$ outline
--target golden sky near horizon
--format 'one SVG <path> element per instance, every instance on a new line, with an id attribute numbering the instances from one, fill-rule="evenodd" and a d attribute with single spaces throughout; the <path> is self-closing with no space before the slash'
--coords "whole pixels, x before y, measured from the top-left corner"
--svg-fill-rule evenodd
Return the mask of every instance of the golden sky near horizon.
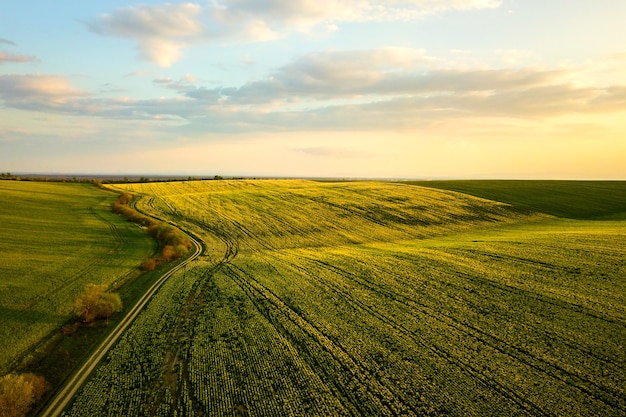
<path id="1" fill-rule="evenodd" d="M 0 171 L 4 172 L 356 177 L 626 179 L 626 30 L 626 3 L 616 0 L 594 5 L 587 1 L 530 2 L 499 0 L 359 0 L 348 3 L 335 0 L 280 2 L 227 1 L 178 3 L 113 1 L 105 3 L 68 2 L 64 4 L 4 2 L 0 21 Z"/>

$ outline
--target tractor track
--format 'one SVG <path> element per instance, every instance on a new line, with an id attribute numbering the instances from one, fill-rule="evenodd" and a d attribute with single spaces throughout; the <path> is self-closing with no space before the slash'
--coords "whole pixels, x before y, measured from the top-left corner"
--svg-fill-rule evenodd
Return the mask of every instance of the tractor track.
<path id="1" fill-rule="evenodd" d="M 53 398 L 51 398 L 39 414 L 40 417 L 57 417 L 61 415 L 74 396 L 89 377 L 99 363 L 120 338 L 125 330 L 129 327 L 166 280 L 201 255 L 203 248 L 202 244 L 193 236 L 181 230 L 191 241 L 195 249 L 193 253 L 186 259 L 162 275 L 143 295 L 128 312 L 125 316 L 93 352 L 83 363 L 80 367 L 76 369 Z M 131 205 L 134 209 L 135 204 Z"/>

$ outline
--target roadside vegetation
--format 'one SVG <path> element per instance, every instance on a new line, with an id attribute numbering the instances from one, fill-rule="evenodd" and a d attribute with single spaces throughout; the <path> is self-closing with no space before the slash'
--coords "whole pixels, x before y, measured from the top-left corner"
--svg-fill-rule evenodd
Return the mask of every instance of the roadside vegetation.
<path id="1" fill-rule="evenodd" d="M 111 194 L 98 189 L 89 184 L 24 182 L 2 181 L 0 185 L 0 200 L 8 203 L 0 205 L 0 250 L 2 283 L 0 281 L 0 350 L 0 373 L 7 372 L 15 361 L 32 350 L 37 343 L 60 327 L 71 317 L 74 301 L 88 282 L 114 287 L 137 275 L 137 266 L 154 251 L 153 241 L 142 230 L 118 217 L 110 211 Z"/>
<path id="2" fill-rule="evenodd" d="M 22 417 L 26 416 L 34 405 L 41 400 L 44 395 L 50 388 L 44 378 L 30 373 L 25 374 L 9 374 L 0 378 L 0 417 Z"/>
<path id="3" fill-rule="evenodd" d="M 71 183 L 24 181 L 0 181 L 0 260 L 0 375 L 34 373 L 42 376 L 55 388 L 101 335 L 100 323 L 94 323 L 78 332 L 74 310 L 75 301 L 88 283 L 117 289 L 125 303 L 131 303 L 153 277 L 142 275 L 139 269 L 141 262 L 155 252 L 156 244 L 147 233 L 112 212 L 110 206 L 115 197 L 111 192 L 98 189 L 91 183 Z"/>
<path id="4" fill-rule="evenodd" d="M 77 297 L 74 303 L 74 311 L 81 322 L 87 324 L 92 323 L 96 320 L 104 319 L 108 320 L 114 313 L 122 311 L 122 302 L 119 294 L 115 293 L 106 292 L 106 285 L 87 284 L 84 291 Z"/>
<path id="5" fill-rule="evenodd" d="M 133 199 L 132 193 L 124 192 L 118 198 L 111 206 L 113 212 L 121 215 L 130 221 L 138 224 L 146 228 L 147 232 L 159 242 L 160 246 L 160 256 L 156 258 L 147 258 L 141 265 L 141 269 L 148 271 L 152 270 L 158 265 L 162 263 L 181 258 L 188 253 L 192 246 L 191 242 L 181 231 L 169 224 L 143 214 L 133 208 L 129 205 Z"/>
<path id="6" fill-rule="evenodd" d="M 569 193 L 554 193 L 555 185 L 494 183 L 492 192 L 502 196 L 498 202 L 450 191 L 399 183 L 242 180 L 115 185 L 118 190 L 142 196 L 136 207 L 182 228 L 202 240 L 206 249 L 202 256 L 166 282 L 80 392 L 67 416 L 117 415 L 233 415 L 386 416 L 409 415 L 589 415 L 622 416 L 626 405 L 626 247 L 625 201 L 611 197 L 624 183 L 607 186 L 560 184 Z M 576 200 L 575 193 L 586 188 L 585 198 Z"/>

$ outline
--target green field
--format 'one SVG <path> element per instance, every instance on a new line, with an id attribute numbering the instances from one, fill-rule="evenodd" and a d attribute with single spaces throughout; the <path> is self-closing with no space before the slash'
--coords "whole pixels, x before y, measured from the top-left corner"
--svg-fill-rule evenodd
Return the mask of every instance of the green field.
<path id="1" fill-rule="evenodd" d="M 354 182 L 266 181 L 184 182 L 119 186 L 142 195 L 138 208 L 172 220 L 204 242 L 204 254 L 189 267 L 168 280 L 76 398 L 69 416 L 130 415 L 266 416 L 525 415 L 581 415 L 624 416 L 626 398 L 626 222 L 617 220 L 593 221 L 556 218 L 531 210 L 447 191 L 400 183 Z M 598 190 L 597 201 L 611 199 Z"/>
<path id="2" fill-rule="evenodd" d="M 137 266 L 154 251 L 154 242 L 145 232 L 111 212 L 110 205 L 116 195 L 88 184 L 0 181 L 0 375 L 11 370 L 16 360 L 30 353 L 41 340 L 53 332 L 58 332 L 60 327 L 70 319 L 73 301 L 87 283 L 100 283 L 113 286 L 137 273 Z"/>
<path id="3" fill-rule="evenodd" d="M 492 180 L 458 180 L 452 181 L 439 180 L 437 181 L 413 181 L 408 183 L 422 186 L 455 191 L 511 204 L 519 208 L 545 213 L 560 217 L 576 219 L 626 219 L 626 182 L 622 181 L 552 181 Z"/>

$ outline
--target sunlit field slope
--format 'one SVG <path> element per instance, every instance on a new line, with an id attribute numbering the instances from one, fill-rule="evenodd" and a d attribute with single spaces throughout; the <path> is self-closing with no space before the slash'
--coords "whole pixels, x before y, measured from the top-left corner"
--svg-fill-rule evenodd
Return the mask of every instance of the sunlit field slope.
<path id="1" fill-rule="evenodd" d="M 367 182 L 321 183 L 302 181 L 211 181 L 128 185 L 122 187 L 144 195 L 138 207 L 179 224 L 206 243 L 205 254 L 183 272 L 170 278 L 77 397 L 68 416 L 120 415 L 259 416 L 532 415 L 623 415 L 626 404 L 626 265 L 626 223 L 619 221 L 576 221 L 520 212 L 511 206 L 451 192 L 404 184 Z"/>
<path id="2" fill-rule="evenodd" d="M 274 180 L 242 181 L 225 181 L 154 183 L 137 184 L 128 186 L 132 191 L 148 196 L 137 206 L 148 212 L 172 219 L 210 238 L 216 237 L 236 243 L 238 251 L 253 251 L 300 247 L 321 247 L 356 244 L 373 241 L 391 241 L 427 237 L 475 227 L 481 224 L 516 221 L 526 216 L 507 205 L 447 191 L 424 189 L 397 184 L 359 182 L 353 183 L 320 183 L 304 181 Z"/>
<path id="3" fill-rule="evenodd" d="M 583 219 L 617 218 L 626 219 L 626 181 L 535 181 L 513 180 L 453 180 L 449 181 L 416 181 L 410 183 L 423 186 L 456 191 L 489 199 L 508 203 L 520 208 L 524 208 L 566 218 Z"/>
<path id="4" fill-rule="evenodd" d="M 154 249 L 152 240 L 145 232 L 112 213 L 109 206 L 117 196 L 88 184 L 0 181 L 0 374 L 4 373 L 16 358 L 30 351 L 42 338 L 62 325 L 70 316 L 74 300 L 87 283 L 113 284 L 134 270 Z"/>

